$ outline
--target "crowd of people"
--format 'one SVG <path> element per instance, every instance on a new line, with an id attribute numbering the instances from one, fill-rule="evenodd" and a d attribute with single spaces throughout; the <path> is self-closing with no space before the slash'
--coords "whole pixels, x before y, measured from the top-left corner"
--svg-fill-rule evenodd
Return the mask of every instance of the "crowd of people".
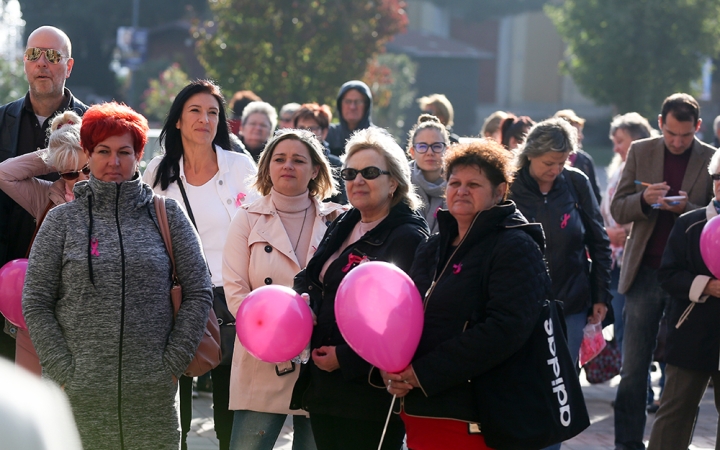
<path id="1" fill-rule="evenodd" d="M 461 138 L 452 132 L 454 109 L 442 93 L 418 99 L 422 114 L 402 142 L 371 122 L 372 92 L 363 81 L 347 81 L 338 92 L 335 123 L 329 105 L 288 103 L 278 110 L 249 91 L 238 92 L 227 105 L 219 86 L 209 80 L 193 80 L 176 95 L 159 135 L 164 154 L 153 159 L 142 174 L 139 169 L 149 130 L 146 118 L 116 101 L 86 107 L 64 85 L 73 68 L 71 40 L 60 30 L 46 25 L 29 34 L 24 60 L 29 89 L 27 96 L 0 108 L 0 262 L 29 257 L 22 302 L 27 330 L 8 324 L 0 342 L 2 355 L 62 388 L 73 412 L 70 418 L 62 395 L 48 387 L 48 396 L 59 396 L 58 423 L 75 423 L 83 448 L 186 449 L 192 414 L 193 378 L 184 374 L 204 334 L 211 309 L 218 321 L 223 361 L 211 371 L 214 424 L 220 449 L 272 449 L 289 414 L 293 418 L 293 450 L 400 449 L 490 448 L 483 433 L 483 377 L 502 367 L 526 345 L 548 299 L 563 302 L 562 336 L 576 369 L 586 324 L 612 325 L 624 361 L 614 409 L 616 450 L 643 449 L 650 367 L 662 317 L 669 325 L 665 338 L 666 380 L 649 443 L 650 449 L 685 449 L 690 445 L 697 408 L 709 382 L 720 383 L 719 282 L 707 268 L 699 251 L 702 226 L 720 213 L 720 153 L 696 137 L 702 122 L 697 101 L 688 94 L 672 94 L 662 103 L 656 132 L 645 117 L 633 112 L 613 117 L 609 135 L 616 156 L 608 169 L 607 189 L 601 194 L 591 156 L 582 150 L 584 119 L 567 109 L 541 121 L 499 110 L 486 118 L 477 138 Z M 388 261 L 409 274 L 424 299 L 424 327 L 412 363 L 397 374 L 375 369 L 347 343 L 334 316 L 339 286 L 350 271 L 367 261 Z M 315 318 L 308 362 L 262 362 L 245 349 L 235 334 L 235 314 L 247 295 L 258 287 L 275 284 L 292 288 L 309 302 Z M 182 304 L 176 312 L 169 298 L 176 285 L 182 286 Z M 77 433 L 65 430 L 68 448 L 79 448 Z M 160 230 L 168 224 L 171 241 L 167 247 Z M 155 207 L 160 195 L 165 198 L 165 213 Z"/>

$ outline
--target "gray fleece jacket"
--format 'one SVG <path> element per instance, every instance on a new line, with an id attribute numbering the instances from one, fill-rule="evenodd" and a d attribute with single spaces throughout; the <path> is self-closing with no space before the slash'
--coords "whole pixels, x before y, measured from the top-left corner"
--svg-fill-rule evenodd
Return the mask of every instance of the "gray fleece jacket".
<path id="1" fill-rule="evenodd" d="M 180 436 L 174 403 L 177 387 L 172 376 L 179 377 L 191 361 L 202 336 L 212 302 L 211 282 L 196 231 L 175 201 L 167 199 L 167 211 L 179 280 L 183 287 L 183 302 L 175 323 L 170 299 L 171 277 L 170 261 L 157 225 L 151 188 L 138 178 L 120 184 L 100 181 L 92 177 L 89 181 L 76 183 L 74 190 L 76 200 L 52 209 L 41 226 L 31 251 L 23 294 L 23 309 L 30 335 L 43 367 L 44 376 L 65 387 L 85 449 L 178 449 Z"/>

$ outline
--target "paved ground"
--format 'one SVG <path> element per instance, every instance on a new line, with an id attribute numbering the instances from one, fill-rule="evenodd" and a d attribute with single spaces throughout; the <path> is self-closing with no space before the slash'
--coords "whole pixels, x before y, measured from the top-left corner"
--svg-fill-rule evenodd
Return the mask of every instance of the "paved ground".
<path id="1" fill-rule="evenodd" d="M 610 403 L 614 398 L 619 376 L 608 382 L 600 385 L 590 385 L 583 379 L 583 388 L 592 424 L 585 432 L 570 441 L 563 444 L 562 450 L 605 450 L 614 448 L 614 437 L 613 412 Z M 217 442 L 214 437 L 212 418 L 212 402 L 210 394 L 200 392 L 200 398 L 195 400 L 194 405 L 193 431 L 188 438 L 189 450 L 217 450 Z M 708 388 L 700 407 L 700 411 L 691 450 L 711 450 L 715 448 L 715 433 L 718 417 L 714 404 L 712 388 Z M 274 449 L 291 450 L 292 434 L 291 422 L 287 422 Z M 646 428 L 645 439 L 648 439 L 654 416 L 649 414 Z M 654 372 L 653 376 L 655 386 L 660 373 Z"/>

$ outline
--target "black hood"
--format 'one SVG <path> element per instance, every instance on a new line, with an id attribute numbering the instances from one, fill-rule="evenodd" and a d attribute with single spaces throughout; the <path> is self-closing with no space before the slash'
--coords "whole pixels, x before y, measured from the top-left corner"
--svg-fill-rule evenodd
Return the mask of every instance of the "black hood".
<path id="1" fill-rule="evenodd" d="M 364 115 L 356 128 L 357 129 L 364 129 L 371 126 L 371 113 L 373 100 L 372 99 L 372 94 L 368 86 L 363 82 L 359 80 L 352 80 L 343 84 L 340 89 L 337 98 L 336 104 L 339 120 L 344 129 L 348 129 L 347 124 L 342 114 L 342 100 L 345 95 L 350 89 L 354 89 L 365 95 L 365 108 Z"/>

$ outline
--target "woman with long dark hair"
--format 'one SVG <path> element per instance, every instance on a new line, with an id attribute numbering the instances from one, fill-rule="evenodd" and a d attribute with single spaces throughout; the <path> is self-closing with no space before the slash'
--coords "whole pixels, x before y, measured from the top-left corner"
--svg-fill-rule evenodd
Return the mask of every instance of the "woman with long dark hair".
<path id="1" fill-rule="evenodd" d="M 232 217 L 241 205 L 257 198 L 257 193 L 246 181 L 257 172 L 254 163 L 247 155 L 226 150 L 230 145 L 227 121 L 225 115 L 225 101 L 217 85 L 207 80 L 196 80 L 182 89 L 173 102 L 160 135 L 160 141 L 164 146 L 165 154 L 152 160 L 144 173 L 143 180 L 152 186 L 156 193 L 176 200 L 184 208 L 198 232 L 213 282 L 213 307 L 219 322 L 223 339 L 223 359 L 220 366 L 212 370 L 215 430 L 222 449 L 228 449 L 233 415 L 228 409 L 229 385 L 234 337 L 234 315 L 229 312 L 224 295 L 222 273 L 222 252 Z M 192 378 L 181 377 L 181 400 L 182 443 L 184 447 L 192 416 Z"/>

